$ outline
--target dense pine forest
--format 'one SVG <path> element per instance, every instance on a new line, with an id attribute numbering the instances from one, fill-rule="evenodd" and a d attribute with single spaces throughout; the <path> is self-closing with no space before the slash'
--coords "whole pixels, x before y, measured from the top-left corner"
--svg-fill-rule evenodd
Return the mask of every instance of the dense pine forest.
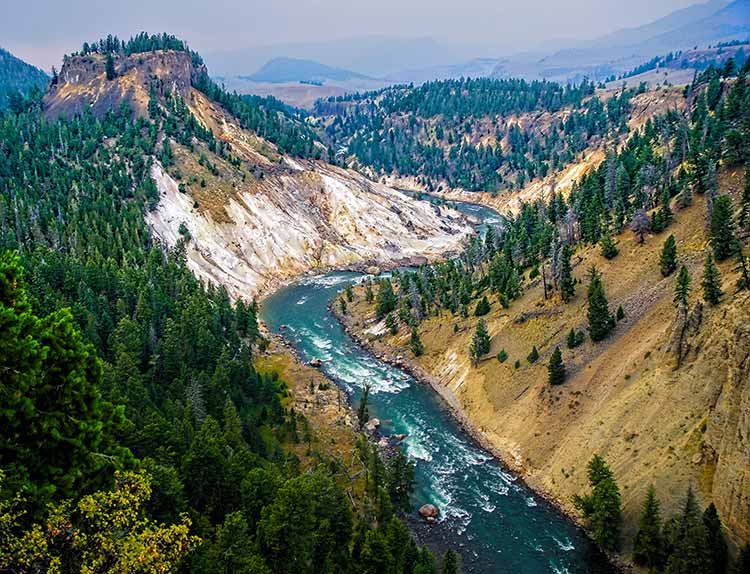
<path id="1" fill-rule="evenodd" d="M 594 247 L 607 259 L 617 261 L 618 249 L 614 235 L 632 231 L 637 241 L 661 241 L 664 245 L 660 260 L 661 276 L 671 277 L 677 323 L 688 324 L 688 297 L 692 288 L 699 291 L 706 305 L 719 307 L 750 288 L 750 261 L 748 245 L 750 234 L 750 91 L 747 62 L 740 71 L 730 65 L 719 69 L 710 67 L 685 89 L 687 112 L 670 111 L 653 117 L 631 135 L 623 146 L 609 150 L 604 161 L 576 183 L 567 199 L 554 192 L 550 199 L 523 205 L 517 217 L 508 219 L 500 231 L 490 228 L 484 236 L 475 236 L 460 257 L 414 271 L 395 272 L 392 278 L 368 283 L 359 291 L 392 336 L 402 332 L 415 358 L 426 351 L 418 327 L 431 316 L 454 320 L 454 334 L 459 330 L 460 317 L 479 316 L 470 345 L 464 351 L 474 367 L 490 353 L 491 339 L 483 317 L 492 311 L 492 303 L 509 309 L 528 286 L 541 284 L 543 297 L 563 306 L 569 303 L 580 288 L 586 293 L 588 330 L 571 330 L 567 337 L 567 349 L 573 349 L 589 338 L 595 345 L 608 338 L 626 317 L 623 308 L 610 309 L 601 272 L 592 266 L 583 284 L 573 276 L 571 259 L 578 250 Z M 687 492 L 681 513 L 663 522 L 656 492 L 649 492 L 634 543 L 634 560 L 655 573 L 728 572 L 729 559 L 719 514 L 712 504 L 702 514 L 691 489 Z M 613 473 L 605 461 L 596 455 L 587 468 L 591 492 L 573 499 L 596 541 L 606 550 L 617 551 L 623 547 L 621 495 Z M 678 212 L 692 205 L 696 193 L 706 198 L 705 233 L 708 245 L 702 276 L 693 278 L 683 264 L 669 229 Z M 738 201 L 718 190 L 717 177 L 720 170 L 744 170 L 744 188 Z M 551 387 L 566 383 L 565 350 L 558 346 L 550 356 L 547 368 Z M 724 292 L 716 261 L 732 261 L 738 278 L 733 290 Z M 743 546 L 736 561 L 737 572 L 746 572 L 750 564 L 750 546 Z M 532 364 L 541 358 L 536 345 L 524 360 Z M 511 359 L 504 349 L 495 357 L 501 364 Z"/>
<path id="2" fill-rule="evenodd" d="M 563 86 L 554 82 L 514 80 L 463 79 L 429 82 L 418 87 L 401 86 L 355 97 L 340 96 L 316 103 L 315 113 L 326 118 L 326 134 L 362 167 L 369 167 L 377 174 L 393 174 L 417 177 L 429 192 L 442 186 L 496 192 L 503 188 L 520 188 L 533 179 L 555 172 L 570 162 L 596 139 L 626 133 L 631 98 L 642 90 L 624 90 L 605 101 L 595 94 L 595 85 L 585 81 L 575 86 Z M 526 126 L 515 120 L 524 115 L 533 115 L 537 120 Z"/>
<path id="3" fill-rule="evenodd" d="M 350 478 L 340 462 L 325 452 L 311 452 L 305 465 L 291 450 L 309 430 L 304 417 L 289 406 L 287 384 L 273 372 L 258 372 L 252 358 L 268 344 L 259 334 L 255 303 L 231 302 L 225 290 L 201 284 L 186 268 L 181 245 L 169 252 L 152 240 L 143 217 L 159 200 L 150 172 L 154 156 L 170 162 L 170 140 L 188 146 L 200 140 L 220 154 L 230 154 L 193 118 L 177 97 L 158 98 L 154 89 L 146 118 L 136 118 L 126 104 L 98 119 L 90 114 L 52 121 L 44 120 L 38 95 L 29 96 L 0 117 L 0 372 L 0 416 L 3 432 L 0 441 L 0 569 L 15 572 L 348 572 L 438 573 L 436 558 L 415 543 L 398 515 L 409 510 L 413 477 L 411 467 L 398 449 L 387 461 L 363 439 L 358 448 L 364 471 L 362 488 L 351 501 L 344 489 Z M 278 132 L 280 112 L 222 91 L 205 77 L 198 85 L 264 135 L 298 139 L 301 132 Z M 138 37 L 125 43 L 106 40 L 84 47 L 83 53 L 187 48 L 172 37 Z M 455 555 L 449 553 L 446 562 L 453 569 Z M 300 154 L 312 152 L 304 142 Z"/>
<path id="4" fill-rule="evenodd" d="M 0 48 L 0 112 L 9 106 L 17 108 L 21 104 L 23 95 L 35 90 L 39 92 L 45 88 L 49 79 L 43 71 L 20 60 L 4 49 Z"/>

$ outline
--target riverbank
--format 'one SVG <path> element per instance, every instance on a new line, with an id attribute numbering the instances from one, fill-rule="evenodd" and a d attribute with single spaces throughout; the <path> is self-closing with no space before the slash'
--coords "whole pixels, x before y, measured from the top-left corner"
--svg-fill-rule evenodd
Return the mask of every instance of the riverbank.
<path id="1" fill-rule="evenodd" d="M 579 516 L 571 511 L 569 506 L 542 486 L 519 460 L 498 447 L 482 432 L 466 413 L 454 393 L 414 361 L 404 356 L 401 350 L 367 338 L 352 324 L 351 316 L 342 314 L 332 300 L 328 310 L 337 319 L 348 336 L 367 351 L 380 360 L 406 372 L 421 384 L 429 386 L 442 400 L 444 405 L 463 432 L 470 436 L 475 443 L 488 452 L 522 480 L 525 485 L 554 508 L 560 514 L 569 520 L 585 533 L 591 542 L 595 545 L 590 533 Z M 621 555 L 607 553 L 602 550 L 612 566 L 620 574 L 634 574 L 641 571 L 632 562 L 625 560 Z"/>

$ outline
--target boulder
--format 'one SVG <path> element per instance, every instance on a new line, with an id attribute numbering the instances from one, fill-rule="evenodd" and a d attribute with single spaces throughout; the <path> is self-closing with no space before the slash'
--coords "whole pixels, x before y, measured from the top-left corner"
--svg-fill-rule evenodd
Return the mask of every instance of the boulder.
<path id="1" fill-rule="evenodd" d="M 434 522 L 439 515 L 439 509 L 435 506 L 431 504 L 426 504 L 419 508 L 419 513 L 423 518 L 429 522 Z"/>
<path id="2" fill-rule="evenodd" d="M 391 436 L 393 437 L 392 438 L 397 441 L 401 441 L 403 440 L 408 436 L 405 434 L 395 434 Z"/>
<path id="3" fill-rule="evenodd" d="M 380 425 L 380 421 L 376 418 L 372 418 L 366 423 L 365 428 L 369 431 L 373 431 L 377 429 Z"/>

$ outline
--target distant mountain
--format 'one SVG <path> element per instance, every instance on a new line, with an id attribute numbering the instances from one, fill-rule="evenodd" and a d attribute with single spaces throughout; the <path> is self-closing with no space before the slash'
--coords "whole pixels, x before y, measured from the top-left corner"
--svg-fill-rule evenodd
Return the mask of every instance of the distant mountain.
<path id="1" fill-rule="evenodd" d="M 695 4 L 673 12 L 648 24 L 637 27 L 622 29 L 598 38 L 591 42 L 592 47 L 605 47 L 628 46 L 645 41 L 709 17 L 728 5 L 731 0 L 712 0 L 705 3 Z"/>
<path id="2" fill-rule="evenodd" d="M 611 75 L 619 75 L 628 71 L 653 57 L 673 51 L 701 47 L 721 42 L 750 38 L 750 0 L 712 0 L 706 3 L 699 4 L 680 10 L 644 26 L 626 29 L 538 58 L 512 57 L 501 61 L 493 73 L 495 77 L 521 76 L 527 78 L 544 78 L 561 81 L 577 81 L 584 77 L 596 80 L 601 80 Z"/>
<path id="3" fill-rule="evenodd" d="M 23 61 L 4 49 L 0 48 L 0 110 L 5 108 L 7 104 L 9 94 L 15 92 L 25 93 L 34 86 L 44 88 L 50 78 L 43 71 Z"/>
<path id="4" fill-rule="evenodd" d="M 279 57 L 271 60 L 255 73 L 249 76 L 239 76 L 245 79 L 257 82 L 277 83 L 292 82 L 308 82 L 345 81 L 357 79 L 369 79 L 367 76 L 344 69 L 328 66 L 317 61 L 284 57 Z"/>
<path id="5" fill-rule="evenodd" d="M 210 53 L 204 57 L 212 74 L 229 77 L 250 74 L 270 60 L 280 57 L 307 59 L 325 63 L 330 66 L 350 70 L 375 78 L 381 78 L 407 70 L 459 64 L 485 54 L 487 48 L 438 41 L 431 38 L 405 38 L 386 36 L 368 36 L 355 38 L 251 47 L 245 49 Z"/>

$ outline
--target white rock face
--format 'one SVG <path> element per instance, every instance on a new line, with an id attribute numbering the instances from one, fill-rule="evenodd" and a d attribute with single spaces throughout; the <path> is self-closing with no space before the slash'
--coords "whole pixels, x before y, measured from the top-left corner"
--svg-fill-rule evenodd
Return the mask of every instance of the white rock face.
<path id="1" fill-rule="evenodd" d="M 308 272 L 361 265 L 391 265 L 417 258 L 433 260 L 458 249 L 472 230 L 456 211 L 414 200 L 391 188 L 368 180 L 359 174 L 322 163 L 296 160 L 286 163 L 288 171 L 266 178 L 260 190 L 253 192 L 239 190 L 224 208 L 231 223 L 213 221 L 210 214 L 197 212 L 189 195 L 179 192 L 177 182 L 156 162 L 151 172 L 160 193 L 160 203 L 146 218 L 154 234 L 171 248 L 180 240 L 179 228 L 183 222 L 190 234 L 186 252 L 189 267 L 201 279 L 224 285 L 233 298 L 250 298 L 268 293 L 290 279 Z"/>

